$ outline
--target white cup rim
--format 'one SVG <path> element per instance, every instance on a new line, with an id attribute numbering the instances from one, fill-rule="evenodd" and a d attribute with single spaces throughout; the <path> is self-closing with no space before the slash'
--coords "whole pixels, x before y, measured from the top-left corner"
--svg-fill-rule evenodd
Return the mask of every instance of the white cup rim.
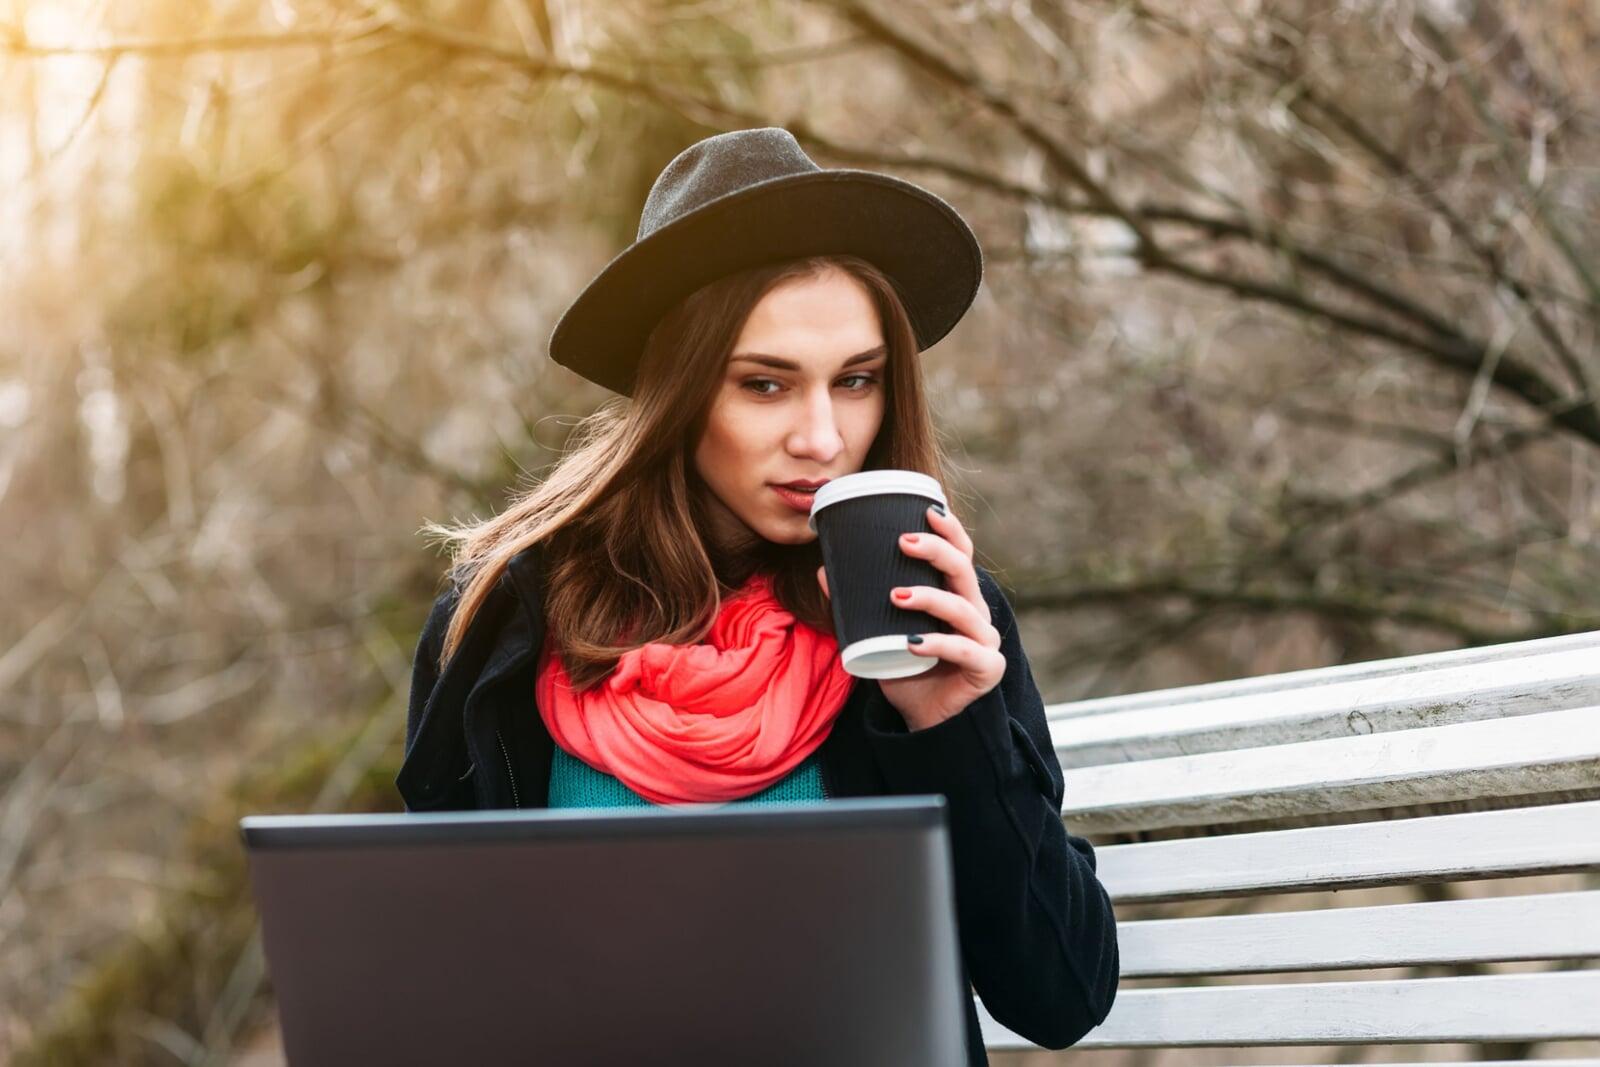
<path id="1" fill-rule="evenodd" d="M 910 651 L 906 634 L 888 634 L 856 640 L 841 651 L 841 663 L 846 671 L 856 677 L 890 679 L 914 676 L 938 664 L 938 657 L 922 656 Z"/>
<path id="2" fill-rule="evenodd" d="M 923 496 L 946 506 L 948 502 L 941 485 L 936 479 L 920 472 L 896 469 L 880 469 L 863 471 L 830 480 L 815 492 L 808 521 L 811 531 L 816 532 L 815 516 L 823 508 L 842 501 L 864 496 L 899 493 Z"/>

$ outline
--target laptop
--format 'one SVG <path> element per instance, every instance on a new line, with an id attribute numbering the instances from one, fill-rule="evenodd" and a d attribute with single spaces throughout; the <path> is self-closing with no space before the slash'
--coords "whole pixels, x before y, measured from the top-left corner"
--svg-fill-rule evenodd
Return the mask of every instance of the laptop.
<path id="1" fill-rule="evenodd" d="M 930 795 L 850 798 L 777 804 L 340 815 L 259 815 L 240 823 L 288 1060 L 292 1067 L 332 1064 L 788 1064 L 956 1067 L 966 1062 L 963 1020 L 967 994 L 960 971 L 945 798 Z"/>

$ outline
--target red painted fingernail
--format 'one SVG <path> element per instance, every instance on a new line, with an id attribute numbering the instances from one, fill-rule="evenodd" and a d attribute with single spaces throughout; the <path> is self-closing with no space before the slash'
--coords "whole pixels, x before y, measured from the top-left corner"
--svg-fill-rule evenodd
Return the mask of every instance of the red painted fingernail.
<path id="1" fill-rule="evenodd" d="M 896 590 L 893 595 L 899 599 L 907 599 L 911 595 L 909 590 Z"/>

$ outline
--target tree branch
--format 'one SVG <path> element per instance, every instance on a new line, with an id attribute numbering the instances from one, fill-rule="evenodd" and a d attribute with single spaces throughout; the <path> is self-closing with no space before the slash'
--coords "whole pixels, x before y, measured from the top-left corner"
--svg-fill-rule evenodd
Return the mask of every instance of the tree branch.
<path id="1" fill-rule="evenodd" d="M 1475 378 L 1491 350 L 1485 343 L 1441 340 L 1432 342 L 1397 329 L 1383 322 L 1322 305 L 1290 287 L 1224 274 L 1173 260 L 1150 264 L 1151 269 L 1168 272 L 1209 287 L 1218 288 L 1252 300 L 1278 305 L 1306 316 L 1325 320 L 1329 324 L 1410 350 L 1445 369 Z M 1600 444 L 1600 415 L 1586 394 L 1562 394 L 1544 377 L 1528 365 L 1508 355 L 1500 356 L 1491 380 L 1536 408 L 1560 411 L 1554 420 L 1567 430 L 1595 444 Z"/>
<path id="2" fill-rule="evenodd" d="M 1171 273 L 1205 285 L 1223 288 L 1241 297 L 1274 303 L 1353 331 L 1406 347 L 1450 370 L 1477 375 L 1488 347 L 1463 335 L 1440 316 L 1404 301 L 1382 297 L 1375 286 L 1364 284 L 1329 261 L 1318 266 L 1365 297 L 1418 318 L 1426 328 L 1439 333 L 1442 344 L 1432 344 L 1378 321 L 1320 305 L 1296 290 L 1251 279 L 1226 275 L 1177 260 L 1157 242 L 1137 210 L 1124 204 L 1089 175 L 1085 167 L 1009 100 L 970 72 L 912 40 L 911 36 L 873 13 L 861 0 L 833 0 L 851 22 L 881 40 L 886 46 L 932 76 L 967 93 L 1005 119 L 1046 156 L 1053 166 L 1088 197 L 1088 207 L 1124 222 L 1135 237 L 1137 259 L 1150 271 Z M 1562 394 L 1527 363 L 1502 356 L 1493 380 L 1538 407 L 1558 401 Z M 1562 425 L 1600 445 L 1600 411 L 1566 411 Z M 1288 81 L 1290 76 L 1262 57 L 1251 57 L 1259 66 L 1276 70 Z M 1581 389 L 1586 379 L 1580 372 L 1577 377 Z M 1498 260 L 1490 264 L 1498 272 Z"/>
<path id="3" fill-rule="evenodd" d="M 1291 288 L 1218 272 L 1176 260 L 1152 237 L 1147 219 L 1163 218 L 1263 242 L 1262 228 L 1236 220 L 1208 218 L 1174 208 L 1137 209 L 1122 204 L 1075 159 L 1009 101 L 973 76 L 928 50 L 854 0 L 835 0 L 853 23 L 923 69 L 973 95 L 1008 120 L 1089 198 L 1086 204 L 1067 204 L 1070 209 L 1108 215 L 1122 221 L 1136 237 L 1138 258 L 1149 270 L 1168 273 L 1251 300 L 1271 303 L 1344 329 L 1409 349 L 1452 371 L 1476 375 L 1484 359 L 1485 345 L 1461 335 L 1436 313 L 1382 292 L 1331 261 L 1296 249 L 1296 255 L 1345 288 L 1415 321 L 1438 337 L 1431 342 L 1377 320 L 1328 307 Z M 575 76 L 601 86 L 644 97 L 700 121 L 713 115 L 712 126 L 728 119 L 747 125 L 768 125 L 770 117 L 593 66 L 579 67 L 540 58 L 460 30 L 388 13 L 346 30 L 302 31 L 298 33 L 230 35 L 102 46 L 92 52 L 109 55 L 135 50 L 235 49 L 348 41 L 387 32 L 452 52 L 517 68 L 532 77 Z M 1501 358 L 1493 380 L 1535 406 L 1550 407 L 1563 399 L 1549 382 L 1520 360 Z M 1564 410 L 1561 425 L 1591 442 L 1600 443 L 1600 413 L 1590 410 Z M 979 179 L 981 172 L 946 161 L 923 160 L 969 180 Z M 1017 195 L 1036 195 L 1020 186 L 990 176 L 982 179 L 988 186 Z M 823 143 L 813 130 L 804 131 L 812 144 Z M 829 149 L 847 157 L 845 146 L 829 144 Z"/>
<path id="4" fill-rule="evenodd" d="M 1510 156 L 1509 137 L 1503 125 L 1488 107 L 1484 92 L 1474 76 L 1471 65 L 1464 62 L 1447 35 L 1421 10 L 1413 13 L 1417 24 L 1451 64 L 1456 78 L 1466 91 L 1475 111 L 1494 137 L 1504 156 Z M 1600 310 L 1600 282 L 1583 256 L 1574 248 L 1561 227 L 1550 217 L 1549 208 L 1539 190 L 1528 186 L 1520 167 L 1513 167 L 1519 182 L 1532 205 L 1546 236 L 1556 247 L 1588 294 L 1590 309 Z"/>
<path id="5" fill-rule="evenodd" d="M 41 58 L 65 56 L 99 57 L 114 61 L 125 56 L 188 55 L 204 53 L 246 51 L 307 47 L 325 48 L 334 45 L 354 42 L 392 29 L 390 19 L 381 17 L 360 21 L 345 27 L 327 27 L 265 33 L 233 33 L 170 38 L 137 39 L 98 45 L 45 45 L 32 42 L 19 24 L 0 24 L 1 49 L 20 56 Z"/>
<path id="6" fill-rule="evenodd" d="M 1086 585 L 1052 589 L 1044 582 L 1021 582 L 1013 601 L 1018 612 L 1056 612 L 1094 606 L 1115 606 L 1158 599 L 1179 599 L 1195 604 L 1269 614 L 1299 610 L 1330 618 L 1367 622 L 1397 622 L 1450 634 L 1473 646 L 1549 636 L 1600 624 L 1600 616 L 1578 616 L 1550 613 L 1551 624 L 1514 631 L 1494 630 L 1475 625 L 1451 613 L 1420 603 L 1387 603 L 1380 597 L 1242 585 L 1231 587 L 1199 585 L 1179 574 L 1120 584 Z"/>
<path id="7" fill-rule="evenodd" d="M 1140 218 L 1102 183 L 1092 177 L 1085 166 L 1050 136 L 1033 120 L 1021 113 L 1012 100 L 982 82 L 977 76 L 915 41 L 903 30 L 878 15 L 859 0 L 831 0 L 849 21 L 928 74 L 967 93 L 1004 118 L 1044 155 L 1051 165 L 1087 196 L 1091 206 L 1101 213 L 1118 219 L 1131 230 L 1142 254 L 1156 254 L 1158 248 Z"/>
<path id="8" fill-rule="evenodd" d="M 1507 456 L 1551 436 L 1555 430 L 1550 424 L 1509 430 L 1497 440 L 1469 453 L 1464 461 L 1453 448 L 1418 464 L 1385 482 L 1366 490 L 1342 497 L 1298 497 L 1292 505 L 1297 518 L 1314 522 L 1343 521 L 1388 502 L 1423 485 L 1467 469 L 1479 460 Z"/>

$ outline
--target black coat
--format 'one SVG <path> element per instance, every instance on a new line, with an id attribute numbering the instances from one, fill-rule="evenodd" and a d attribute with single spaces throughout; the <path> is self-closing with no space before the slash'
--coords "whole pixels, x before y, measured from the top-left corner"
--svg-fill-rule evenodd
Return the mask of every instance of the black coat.
<path id="1" fill-rule="evenodd" d="M 820 770 L 827 797 L 941 793 L 948 799 L 956 908 L 964 974 L 996 1021 L 1046 1048 L 1066 1048 L 1106 1018 L 1118 988 L 1119 958 L 1113 905 L 1097 878 L 1094 849 L 1087 840 L 1067 833 L 1060 816 L 1064 785 L 1037 688 L 1019 639 L 1013 609 L 992 575 L 975 567 L 1008 663 L 1000 684 L 958 714 L 930 728 L 911 732 L 874 680 L 858 679 L 820 751 Z M 537 546 L 515 556 L 441 676 L 436 667 L 443 636 L 457 597 L 453 589 L 439 596 L 421 634 L 415 656 L 404 757 L 396 782 L 408 811 L 545 807 L 553 744 L 533 701 L 537 655 L 544 640 L 541 556 Z M 987 1064 L 976 1012 L 966 997 L 966 1038 L 972 1064 Z"/>

